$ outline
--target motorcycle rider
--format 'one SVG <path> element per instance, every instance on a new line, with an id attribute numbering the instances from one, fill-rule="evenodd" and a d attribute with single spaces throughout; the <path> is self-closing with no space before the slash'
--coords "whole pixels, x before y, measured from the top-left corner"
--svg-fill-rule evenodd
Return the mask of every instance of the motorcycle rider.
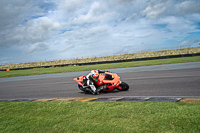
<path id="1" fill-rule="evenodd" d="M 98 88 L 95 87 L 95 82 L 99 81 L 98 80 L 99 74 L 101 73 L 105 73 L 105 71 L 97 70 L 91 70 L 91 72 L 83 78 L 83 83 L 82 87 L 85 88 L 90 87 L 91 89 L 90 90 L 92 94 L 99 94 L 99 91 L 107 87 L 105 86 L 107 85 L 103 85 L 103 84 Z"/>

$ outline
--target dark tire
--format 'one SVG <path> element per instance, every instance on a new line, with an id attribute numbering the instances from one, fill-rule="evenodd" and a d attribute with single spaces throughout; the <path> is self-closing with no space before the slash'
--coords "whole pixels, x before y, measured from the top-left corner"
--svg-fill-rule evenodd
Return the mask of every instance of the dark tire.
<path id="1" fill-rule="evenodd" d="M 85 88 L 84 88 L 80 85 L 78 83 L 78 87 L 80 90 L 85 92 Z"/>
<path id="2" fill-rule="evenodd" d="M 127 91 L 129 89 L 129 85 L 127 83 L 123 82 L 119 85 L 122 89 L 119 90 L 123 91 Z"/>

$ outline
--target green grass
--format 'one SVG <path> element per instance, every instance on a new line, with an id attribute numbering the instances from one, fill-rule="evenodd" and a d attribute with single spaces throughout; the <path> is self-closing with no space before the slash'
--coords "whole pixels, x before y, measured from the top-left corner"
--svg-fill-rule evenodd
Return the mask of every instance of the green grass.
<path id="1" fill-rule="evenodd" d="M 199 112 L 200 108 L 200 104 L 194 103 L 190 103 L 150 102 L 66 102 L 1 102 L 0 105 L 0 132 L 15 132 L 17 133 L 22 132 L 26 133 L 33 132 L 31 133 L 50 132 L 65 132 L 69 133 L 74 132 L 92 132 L 112 133 L 131 132 L 146 133 L 153 132 L 188 133 L 192 132 L 196 133 L 200 132 L 200 117 Z"/>
<path id="2" fill-rule="evenodd" d="M 81 71 L 85 71 L 95 69 L 104 69 L 117 68 L 130 67 L 145 66 L 154 65 L 167 64 L 178 63 L 191 62 L 195 62 L 200 61 L 200 56 L 195 56 L 193 57 L 183 57 L 179 58 L 161 59 L 153 60 L 141 61 L 137 61 L 118 63 L 100 64 L 94 65 L 76 66 L 59 67 L 45 68 L 30 69 L 24 70 L 18 70 L 4 71 L 0 71 L 0 77 L 7 77 L 20 76 L 31 75 L 42 74 L 55 73 L 70 72 Z"/>

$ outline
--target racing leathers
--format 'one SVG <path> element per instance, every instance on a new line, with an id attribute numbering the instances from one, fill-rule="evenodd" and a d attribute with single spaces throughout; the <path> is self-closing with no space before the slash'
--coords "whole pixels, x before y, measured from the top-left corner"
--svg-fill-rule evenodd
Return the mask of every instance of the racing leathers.
<path id="1" fill-rule="evenodd" d="M 98 74 L 103 73 L 105 73 L 105 71 L 97 70 L 92 70 L 90 73 L 83 78 L 83 86 L 81 87 L 88 89 L 86 88 L 90 88 L 89 91 L 91 91 L 92 94 L 99 94 L 99 91 L 107 87 L 106 86 L 106 85 L 101 84 L 99 88 L 96 88 L 95 83 L 96 81 L 97 83 L 98 78 L 96 79 L 92 78 L 92 72 L 94 71 L 98 73 Z"/>

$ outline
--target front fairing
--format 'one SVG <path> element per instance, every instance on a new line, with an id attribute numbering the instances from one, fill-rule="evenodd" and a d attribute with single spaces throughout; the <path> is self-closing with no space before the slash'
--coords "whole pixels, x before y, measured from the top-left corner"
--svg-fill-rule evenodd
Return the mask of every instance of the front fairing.
<path id="1" fill-rule="evenodd" d="M 82 76 L 72 79 L 78 83 L 78 84 L 82 86 L 83 84 L 83 78 L 86 76 Z"/>

